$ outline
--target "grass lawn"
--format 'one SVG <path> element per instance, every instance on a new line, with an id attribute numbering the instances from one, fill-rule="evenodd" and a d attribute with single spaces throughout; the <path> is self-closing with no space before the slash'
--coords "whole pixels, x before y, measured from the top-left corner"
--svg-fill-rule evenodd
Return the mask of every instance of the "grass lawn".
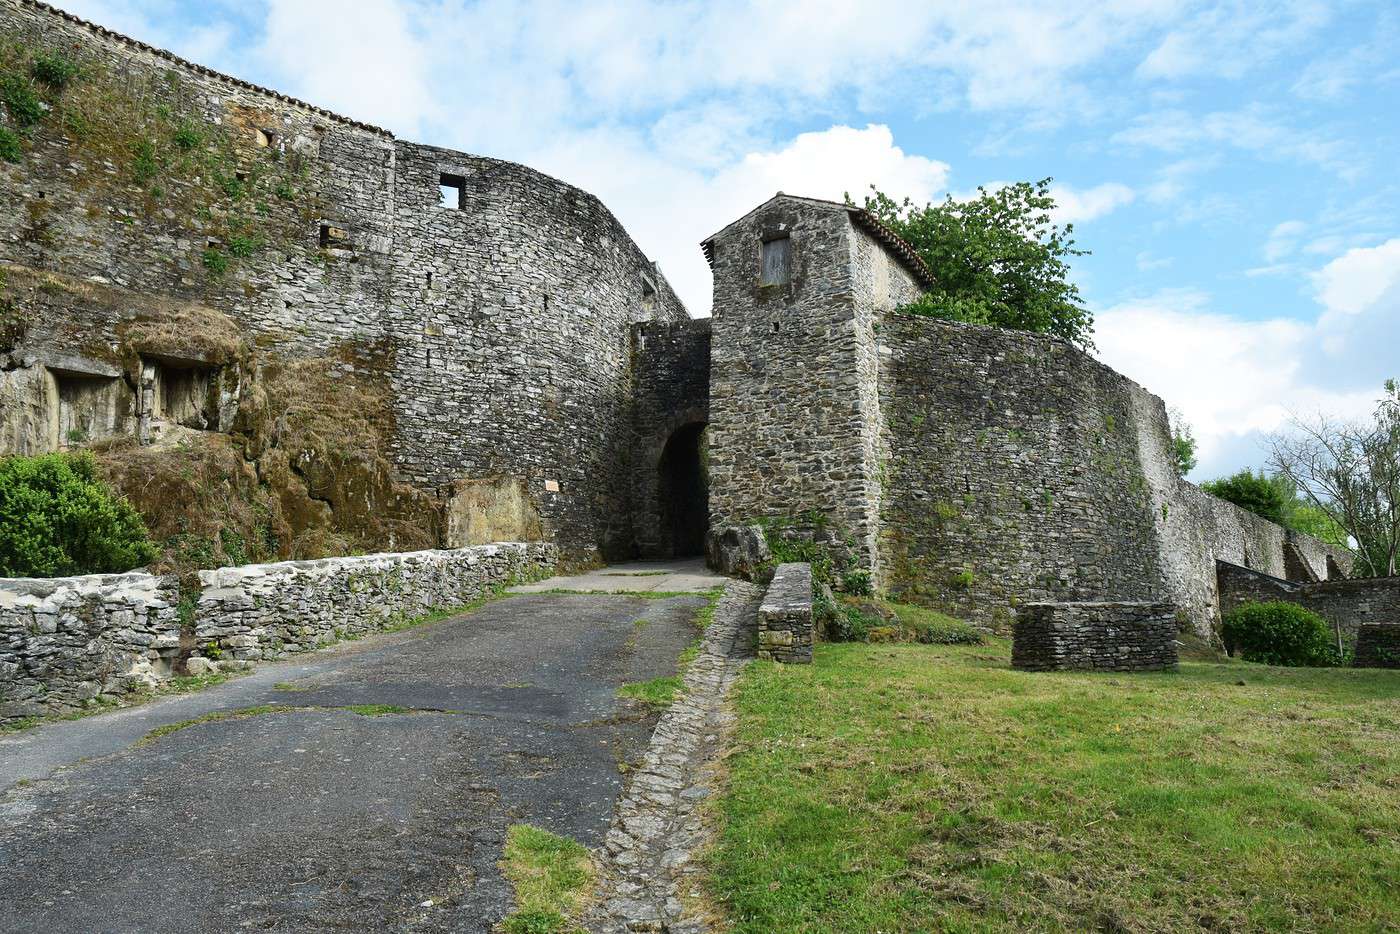
<path id="1" fill-rule="evenodd" d="M 1400 931 L 1400 672 L 1271 668 L 1243 663 L 1184 662 L 1179 674 L 1025 674 L 1009 669 L 1009 645 L 999 642 L 983 646 L 824 644 L 811 667 L 753 663 L 735 691 L 740 718 L 725 791 L 714 806 L 720 837 L 707 858 L 708 900 L 741 931 L 1228 930 Z"/>

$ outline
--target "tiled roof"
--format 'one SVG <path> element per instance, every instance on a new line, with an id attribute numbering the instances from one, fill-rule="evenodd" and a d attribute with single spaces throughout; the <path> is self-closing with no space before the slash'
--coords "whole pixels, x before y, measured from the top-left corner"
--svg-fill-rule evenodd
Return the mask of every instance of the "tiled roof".
<path id="1" fill-rule="evenodd" d="M 878 240 L 892 253 L 899 258 L 924 286 L 931 289 L 935 287 L 935 277 L 927 265 L 912 246 L 866 209 L 835 201 L 790 195 L 779 193 L 743 216 L 751 215 L 769 203 L 780 198 L 810 203 L 829 209 L 833 208 L 845 210 L 854 222 Z M 723 230 L 701 242 L 702 249 L 709 264 L 713 266 L 713 241 Z"/>

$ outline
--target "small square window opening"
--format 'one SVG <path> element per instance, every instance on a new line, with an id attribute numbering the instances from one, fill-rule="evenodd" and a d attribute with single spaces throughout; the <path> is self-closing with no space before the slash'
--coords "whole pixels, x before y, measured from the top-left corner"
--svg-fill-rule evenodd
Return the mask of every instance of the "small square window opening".
<path id="1" fill-rule="evenodd" d="M 789 237 L 784 236 L 762 242 L 760 284 L 765 286 L 787 284 L 790 280 L 791 250 Z"/>
<path id="2" fill-rule="evenodd" d="M 440 177 L 440 206 L 458 211 L 464 207 L 465 177 L 458 175 L 443 173 Z"/>

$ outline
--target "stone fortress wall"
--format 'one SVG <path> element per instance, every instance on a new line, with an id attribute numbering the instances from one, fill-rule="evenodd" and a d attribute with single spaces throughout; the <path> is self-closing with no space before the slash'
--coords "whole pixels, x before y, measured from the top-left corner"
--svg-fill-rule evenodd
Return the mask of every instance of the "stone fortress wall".
<path id="1" fill-rule="evenodd" d="M 328 357 L 342 373 L 384 386 L 391 408 L 390 454 L 398 477 L 444 504 L 444 544 L 466 529 L 506 539 L 515 528 L 557 543 L 566 561 L 672 554 L 691 507 L 667 487 L 668 444 L 687 431 L 712 525 L 768 520 L 826 541 L 893 594 L 1006 625 L 1019 603 L 1062 600 L 1171 601 L 1205 635 L 1218 615 L 1217 560 L 1293 579 L 1328 579 L 1349 570 L 1348 556 L 1210 497 L 1176 477 L 1162 400 L 1067 344 L 1045 337 L 899 314 L 932 280 L 915 253 L 862 209 L 780 194 L 703 243 L 714 273 L 714 319 L 693 323 L 660 273 L 595 197 L 520 165 L 398 140 L 384 131 L 191 64 L 28 0 L 0 0 L 5 41 L 32 49 L 62 49 L 98 78 L 104 109 L 41 121 L 20 165 L 0 165 L 0 259 L 9 282 L 27 287 L 28 329 L 0 350 L 0 454 L 61 448 L 75 425 L 85 441 L 141 434 L 162 417 L 213 432 L 237 427 L 241 401 L 259 391 L 244 359 L 199 347 L 177 352 L 151 343 L 145 331 L 222 317 L 264 357 Z M 179 171 L 183 156 L 172 149 L 160 192 L 133 177 L 133 152 L 190 124 L 223 143 L 223 163 Z"/>
<path id="2" fill-rule="evenodd" d="M 897 596 L 1007 628 L 1020 604 L 1050 601 L 1169 601 L 1200 634 L 1209 637 L 1220 613 L 1216 561 L 1230 561 L 1278 576 L 1324 579 L 1350 571 L 1350 555 L 1207 495 L 1176 475 L 1165 407 L 1159 398 L 1074 347 L 1050 337 L 897 313 L 917 289 L 921 266 L 864 212 L 847 206 L 780 195 L 706 242 L 715 277 L 711 405 L 711 523 L 715 526 L 761 521 L 790 524 L 799 535 L 817 534 L 873 572 L 877 584 Z M 791 279 L 780 286 L 763 285 L 762 244 L 779 226 L 791 239 Z M 883 253 L 883 270 L 868 257 Z"/>
<path id="3" fill-rule="evenodd" d="M 184 123 L 217 131 L 233 148 L 225 190 L 247 189 L 243 202 L 210 196 L 209 174 L 169 172 L 158 193 L 133 182 L 131 160 L 141 137 L 109 139 L 43 121 L 22 164 L 0 163 L 0 259 L 12 284 L 37 283 L 27 303 L 33 320 L 0 374 L 0 452 L 34 453 L 65 445 L 70 421 L 80 419 L 85 441 L 133 434 L 143 414 L 142 381 L 189 382 L 191 369 L 223 386 L 234 410 L 248 381 L 223 360 L 136 356 L 122 337 L 133 321 L 164 315 L 179 322 L 201 313 L 225 314 L 266 355 L 335 356 L 348 371 L 390 387 L 393 463 L 403 480 L 450 501 L 456 487 L 509 478 L 525 489 L 548 534 L 572 561 L 629 555 L 634 549 L 627 500 L 631 466 L 631 325 L 642 320 L 685 321 L 689 316 L 664 278 L 597 198 L 521 165 L 396 140 L 390 133 L 216 73 L 28 0 L 0 0 L 0 40 L 36 50 L 58 50 L 98 74 L 129 132 L 155 134 Z M 210 249 L 226 257 L 230 268 L 217 276 L 205 264 Z M 241 236 L 255 236 L 259 249 L 244 257 L 232 252 Z M 458 189 L 455 208 L 440 205 L 443 182 Z"/>

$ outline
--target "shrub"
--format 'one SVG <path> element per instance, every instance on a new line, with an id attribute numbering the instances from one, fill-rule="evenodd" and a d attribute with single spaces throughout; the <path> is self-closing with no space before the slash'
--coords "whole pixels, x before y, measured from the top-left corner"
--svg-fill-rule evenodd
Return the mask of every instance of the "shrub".
<path id="1" fill-rule="evenodd" d="M 0 79 L 0 97 L 14 122 L 19 128 L 27 128 L 39 122 L 45 113 L 45 107 L 35 92 L 31 83 L 21 75 L 9 74 Z"/>
<path id="2" fill-rule="evenodd" d="M 227 270 L 229 263 L 228 257 L 216 248 L 208 248 L 203 252 L 202 263 L 212 276 L 218 277 L 224 274 Z"/>
<path id="3" fill-rule="evenodd" d="M 132 177 L 137 183 L 142 184 L 154 178 L 160 172 L 160 165 L 157 155 L 155 145 L 149 140 L 140 140 L 133 148 L 133 155 L 131 167 Z"/>
<path id="4" fill-rule="evenodd" d="M 176 147 L 182 151 L 188 152 L 193 150 L 202 143 L 202 135 L 192 124 L 184 123 L 172 134 L 172 141 Z"/>
<path id="5" fill-rule="evenodd" d="M 19 135 L 5 127 L 0 127 L 0 160 L 15 163 L 20 162 L 22 158 L 22 150 Z"/>
<path id="6" fill-rule="evenodd" d="M 33 77 L 43 83 L 53 88 L 62 90 L 77 74 L 79 70 L 76 64 L 60 56 L 41 53 L 35 56 L 31 64 L 30 72 Z"/>
<path id="7" fill-rule="evenodd" d="M 240 234 L 229 237 L 229 251 L 234 257 L 246 258 L 251 256 L 261 248 L 262 242 L 261 237 Z"/>
<path id="8" fill-rule="evenodd" d="M 52 577 L 91 573 L 119 573 L 150 562 L 156 555 L 137 510 L 97 479 L 93 457 L 85 453 L 12 457 L 0 463 L 0 577 Z"/>
<path id="9" fill-rule="evenodd" d="M 1233 656 L 1237 651 L 1247 661 L 1273 665 L 1318 667 L 1335 664 L 1340 660 L 1328 624 L 1317 614 L 1295 604 L 1284 602 L 1249 603 L 1226 615 L 1222 622 L 1222 637 L 1228 652 Z"/>
<path id="10" fill-rule="evenodd" d="M 853 570 L 847 572 L 842 575 L 841 589 L 844 593 L 855 596 L 869 596 L 872 592 L 871 574 L 867 571 Z"/>

